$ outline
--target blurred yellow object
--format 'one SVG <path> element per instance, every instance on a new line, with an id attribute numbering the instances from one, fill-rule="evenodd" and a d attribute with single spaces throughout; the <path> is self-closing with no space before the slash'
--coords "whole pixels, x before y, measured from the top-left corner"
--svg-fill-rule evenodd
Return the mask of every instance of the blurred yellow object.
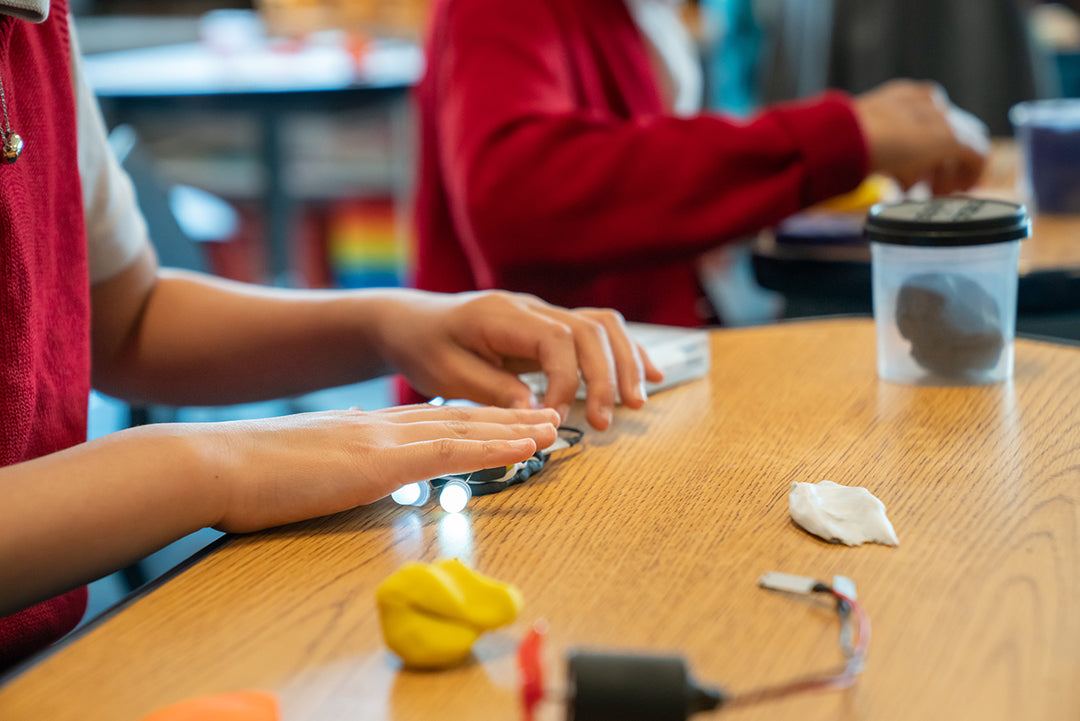
<path id="1" fill-rule="evenodd" d="M 397 37 L 415 40 L 421 36 L 428 6 L 428 0 L 255 0 L 255 6 L 262 16 L 271 35 L 297 38 L 322 30 L 339 29 L 365 37 Z"/>
<path id="2" fill-rule="evenodd" d="M 841 213 L 860 213 L 868 211 L 874 204 L 886 200 L 895 190 L 895 182 L 883 175 L 871 174 L 854 190 L 842 195 L 831 198 L 815 205 L 809 210 L 816 211 L 827 211 Z"/>
<path id="3" fill-rule="evenodd" d="M 384 638 L 388 647 L 401 658 L 407 667 L 421 669 L 445 668 L 461 663 L 469 654 L 473 645 L 483 632 L 513 623 L 522 606 L 523 600 L 520 592 L 512 586 L 486 577 L 472 570 L 456 559 L 446 559 L 430 564 L 408 562 L 383 581 L 376 589 L 376 598 Z"/>

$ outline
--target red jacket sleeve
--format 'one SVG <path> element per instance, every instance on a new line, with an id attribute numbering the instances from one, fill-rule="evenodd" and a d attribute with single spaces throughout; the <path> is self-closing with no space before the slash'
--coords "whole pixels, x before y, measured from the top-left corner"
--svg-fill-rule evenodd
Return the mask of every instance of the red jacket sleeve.
<path id="1" fill-rule="evenodd" d="M 834 92 L 808 102 L 775 107 L 745 123 L 717 116 L 621 118 L 609 111 L 580 109 L 581 70 L 572 66 L 576 42 L 586 42 L 580 28 L 571 27 L 543 0 L 453 0 L 443 9 L 440 56 L 430 58 L 437 88 L 441 165 L 456 226 L 467 233 L 495 266 L 511 267 L 540 262 L 634 264 L 696 254 L 724 241 L 746 236 L 820 200 L 853 189 L 867 172 L 867 152 L 848 97 Z"/>

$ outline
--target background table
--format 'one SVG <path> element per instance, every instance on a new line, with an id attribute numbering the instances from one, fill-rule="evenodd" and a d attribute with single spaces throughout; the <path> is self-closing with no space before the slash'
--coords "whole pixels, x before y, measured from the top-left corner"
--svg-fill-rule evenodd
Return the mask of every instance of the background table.
<path id="1" fill-rule="evenodd" d="M 274 690 L 282 700 L 286 719 L 517 719 L 513 647 L 531 621 L 543 615 L 552 625 L 546 654 L 552 679 L 562 680 L 564 651 L 575 645 L 684 652 L 698 675 L 739 690 L 830 667 L 839 659 L 837 623 L 830 606 L 794 601 L 755 587 L 764 571 L 853 578 L 874 625 L 868 667 L 853 690 L 797 698 L 720 715 L 732 719 L 949 719 L 1075 721 L 1080 710 L 1080 348 L 1020 339 L 1014 381 L 984 387 L 942 388 L 894 385 L 875 378 L 873 328 L 866 319 L 844 319 L 715 332 L 709 378 L 658 394 L 642 412 L 618 411 L 612 431 L 586 434 L 583 446 L 511 492 L 476 499 L 461 517 L 381 503 L 321 520 L 236 539 L 0 686 L 0 719 L 134 720 L 158 706 L 194 695 L 251 686 Z M 520 622 L 481 641 L 475 663 L 446 673 L 403 673 L 381 643 L 374 605 L 374 587 L 402 562 L 458 555 L 482 571 L 520 586 L 527 602 Z M 868 488 L 886 503 L 902 545 L 849 548 L 820 542 L 791 524 L 786 503 L 790 483 L 825 479 Z"/>
<path id="2" fill-rule="evenodd" d="M 758 280 L 764 287 L 784 293 L 788 298 L 794 315 L 865 312 L 871 311 L 871 284 L 870 251 L 868 245 L 778 244 L 773 234 L 766 232 L 756 239 L 753 251 L 755 272 Z M 1080 215 L 1034 214 L 1031 237 L 1021 243 L 1018 291 L 1019 328 L 1041 333 L 1043 327 L 1063 329 L 1066 337 L 1080 339 L 1080 248 Z M 1019 161 L 1014 143 L 996 140 L 983 179 L 970 195 L 1016 201 L 1015 176 Z M 1064 324 L 1041 323 L 1041 315 L 1070 313 Z"/>
<path id="3" fill-rule="evenodd" d="M 248 116 L 257 119 L 259 150 L 264 182 L 261 198 L 268 248 L 270 281 L 291 285 L 289 251 L 293 214 L 287 179 L 292 144 L 283 129 L 286 117 L 300 113 L 325 113 L 362 108 L 388 108 L 393 152 L 412 162 L 412 121 L 398 103 L 423 74 L 423 53 L 415 43 L 392 39 L 371 41 L 362 57 L 356 59 L 340 41 L 314 42 L 285 51 L 280 42 L 250 31 L 233 47 L 214 48 L 206 42 L 192 42 L 87 55 L 84 61 L 87 75 L 110 124 L 137 123 L 142 119 L 171 115 L 177 117 L 203 112 Z M 230 10 L 224 16 L 258 24 L 255 14 Z M 408 179 L 392 178 L 395 193 L 405 196 Z M 193 156 L 204 150 L 199 147 L 191 147 Z"/>

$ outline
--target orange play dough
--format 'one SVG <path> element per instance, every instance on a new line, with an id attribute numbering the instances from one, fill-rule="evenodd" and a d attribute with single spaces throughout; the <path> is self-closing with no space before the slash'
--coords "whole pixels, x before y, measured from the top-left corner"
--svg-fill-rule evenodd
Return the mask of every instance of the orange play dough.
<path id="1" fill-rule="evenodd" d="M 158 710 L 145 717 L 142 721 L 280 721 L 280 713 L 277 697 L 270 693 L 254 690 L 244 690 L 188 699 Z"/>

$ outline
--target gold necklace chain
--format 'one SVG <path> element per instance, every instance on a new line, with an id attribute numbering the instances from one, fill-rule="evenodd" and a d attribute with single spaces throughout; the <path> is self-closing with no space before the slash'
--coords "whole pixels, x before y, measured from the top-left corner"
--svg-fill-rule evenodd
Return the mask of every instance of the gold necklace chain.
<path id="1" fill-rule="evenodd" d="M 11 164 L 17 161 L 21 154 L 24 146 L 24 142 L 20 136 L 12 131 L 8 114 L 2 76 L 0 76 L 0 105 L 2 109 L 4 120 L 4 126 L 2 148 L 2 155 L 0 155 L 0 161 L 4 164 Z"/>

